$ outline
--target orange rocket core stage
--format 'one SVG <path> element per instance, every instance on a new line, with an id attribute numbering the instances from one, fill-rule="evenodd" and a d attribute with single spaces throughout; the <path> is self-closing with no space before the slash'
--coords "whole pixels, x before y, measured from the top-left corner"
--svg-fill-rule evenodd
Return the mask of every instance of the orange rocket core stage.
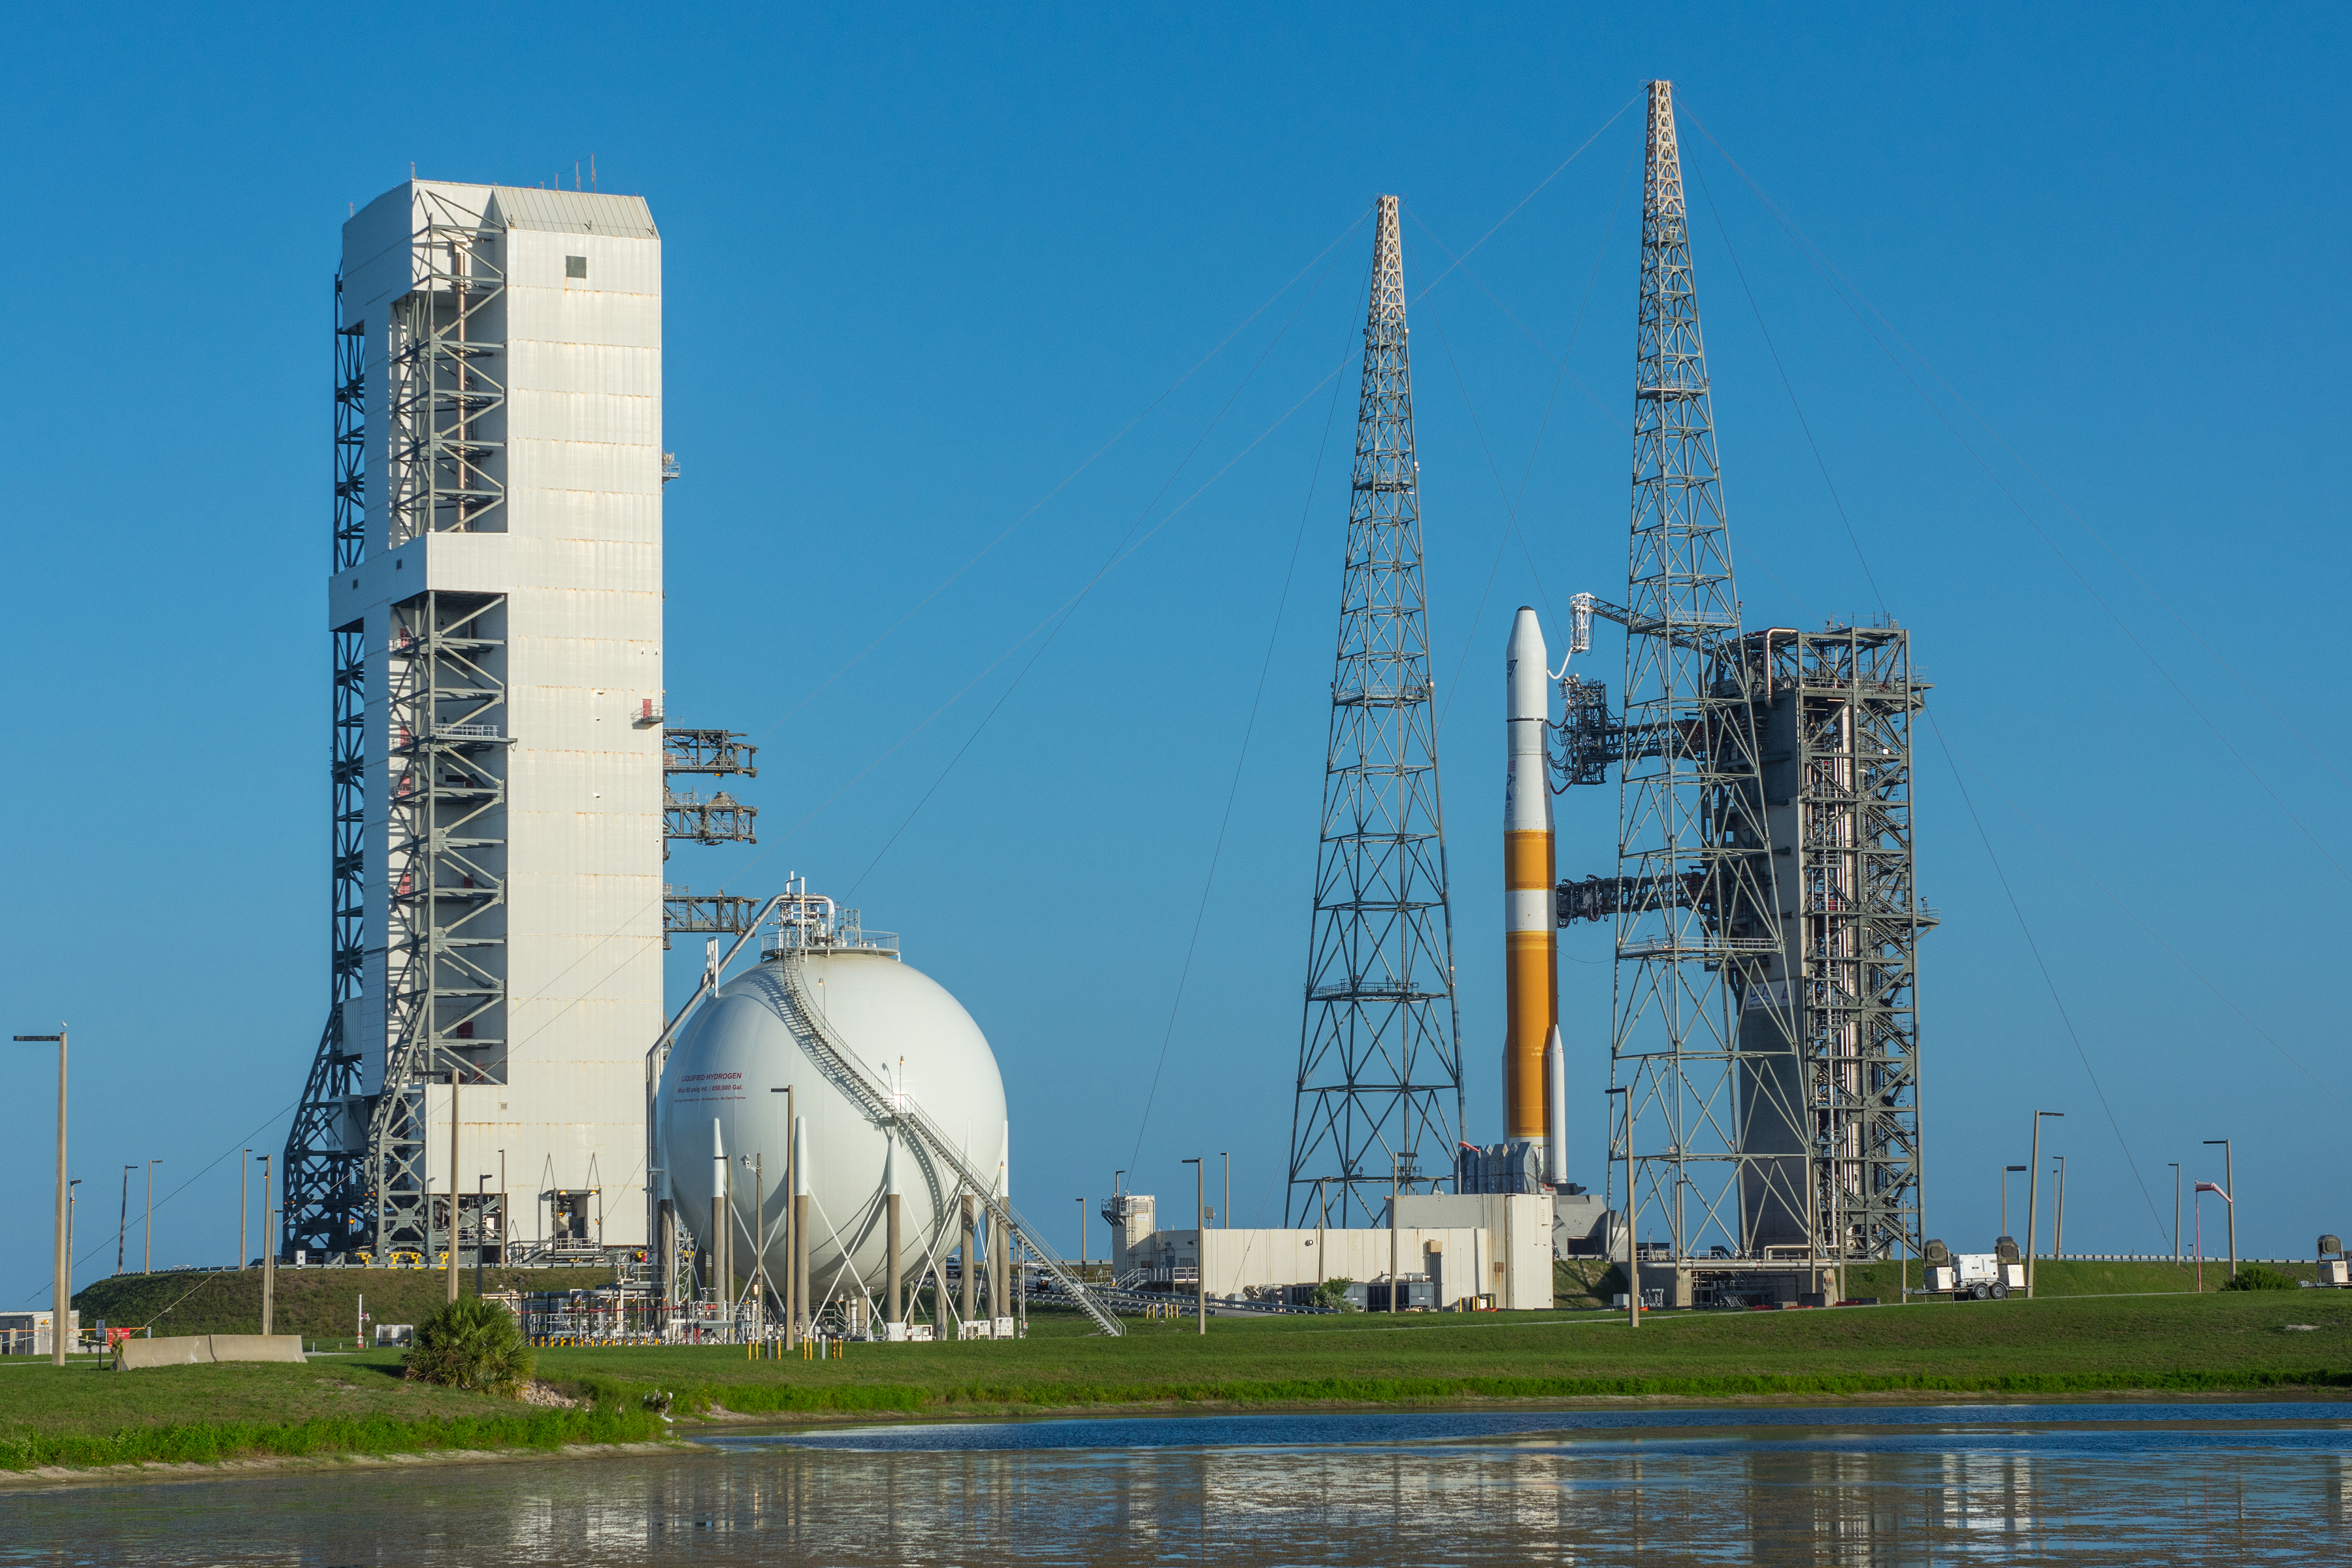
<path id="1" fill-rule="evenodd" d="M 1553 835 L 1541 831 L 1506 831 L 1505 837 L 1506 900 L 1514 915 L 1540 910 L 1540 925 L 1527 917 L 1509 920 L 1506 934 L 1507 1031 L 1504 1096 L 1507 1138 L 1542 1140 L 1546 1132 L 1545 1056 L 1549 1039 L 1558 1022 L 1557 931 L 1551 910 L 1554 879 Z"/>

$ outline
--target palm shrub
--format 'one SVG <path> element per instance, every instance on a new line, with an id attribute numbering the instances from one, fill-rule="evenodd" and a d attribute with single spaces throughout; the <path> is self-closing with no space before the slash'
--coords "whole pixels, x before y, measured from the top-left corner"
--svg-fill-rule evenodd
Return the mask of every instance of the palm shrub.
<path id="1" fill-rule="evenodd" d="M 2300 1283 L 2295 1278 L 2277 1270 L 2255 1264 L 2245 1265 L 2221 1288 L 2226 1290 L 2284 1290 L 2298 1289 Z"/>
<path id="2" fill-rule="evenodd" d="M 523 1342 L 516 1316 L 500 1303 L 470 1298 L 449 1303 L 418 1326 L 413 1346 L 404 1359 L 407 1378 L 513 1398 L 531 1377 L 535 1363 L 534 1352 Z"/>
<path id="3" fill-rule="evenodd" d="M 1323 1280 L 1317 1288 L 1312 1298 L 1315 1305 L 1345 1312 L 1355 1310 L 1349 1293 L 1349 1289 L 1354 1282 L 1351 1278 L 1339 1277 Z"/>

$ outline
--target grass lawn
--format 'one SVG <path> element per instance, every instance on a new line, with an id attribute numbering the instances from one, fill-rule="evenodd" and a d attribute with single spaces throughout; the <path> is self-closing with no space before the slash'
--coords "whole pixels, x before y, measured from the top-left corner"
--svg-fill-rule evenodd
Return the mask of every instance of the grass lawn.
<path id="1" fill-rule="evenodd" d="M 659 1418 L 640 1410 L 544 1408 L 403 1382 L 398 1356 L 388 1353 L 316 1360 L 307 1364 L 256 1363 L 175 1366 L 117 1373 L 104 1356 L 78 1357 L 59 1370 L 42 1358 L 0 1357 L 0 1469 L 25 1470 L 45 1466 L 83 1467 L 150 1461 L 205 1462 L 236 1458 L 560 1447 L 570 1443 L 636 1441 L 660 1436 Z"/>
<path id="2" fill-rule="evenodd" d="M 281 1268 L 276 1271 L 274 1331 L 300 1335 L 312 1346 L 352 1349 L 362 1298 L 373 1323 L 417 1323 L 446 1301 L 445 1274 L 424 1269 Z M 241 1271 L 127 1274 L 109 1277 L 83 1288 L 72 1298 L 87 1328 L 101 1318 L 112 1325 L 152 1326 L 155 1336 L 259 1331 L 261 1279 L 258 1268 Z M 483 1289 L 556 1290 L 609 1285 L 610 1268 L 511 1269 L 485 1268 Z M 474 1271 L 460 1269 L 460 1294 L 474 1294 Z"/>
<path id="3" fill-rule="evenodd" d="M 1646 1396 L 1813 1398 L 1874 1393 L 2080 1394 L 2126 1390 L 2210 1392 L 2352 1385 L 2352 1292 L 2294 1291 L 2105 1297 L 1784 1312 L 1652 1314 L 1636 1331 L 1611 1314 L 1557 1313 L 1213 1319 L 1206 1337 L 1184 1323 L 1133 1322 L 1124 1340 L 1094 1337 L 1075 1315 L 1037 1313 L 1024 1342 L 850 1346 L 841 1361 L 751 1361 L 730 1347 L 570 1349 L 540 1352 L 539 1376 L 589 1401 L 577 1410 L 537 1408 L 400 1382 L 397 1356 L 373 1352 L 291 1365 L 178 1367 L 115 1374 L 94 1359 L 58 1371 L 20 1357 L 0 1363 L 0 1468 L 291 1454 L 503 1447 L 639 1440 L 662 1433 L 643 1397 L 656 1389 L 676 1394 L 681 1432 L 694 1428 L 688 1412 L 976 1415 L 1093 1406 L 1436 1402 Z"/>
<path id="4" fill-rule="evenodd" d="M 2352 1384 L 2352 1293 L 2297 1291 L 2192 1296 L 2110 1297 L 1785 1312 L 1653 1314 L 1634 1331 L 1612 1315 L 1525 1314 L 1213 1319 L 1206 1337 L 1182 1323 L 1134 1323 L 1124 1341 L 1086 1335 L 1071 1317 L 1037 1315 L 1026 1342 L 853 1346 L 840 1362 L 751 1362 L 726 1347 L 545 1351 L 541 1373 L 618 1397 L 656 1386 L 738 1411 L 980 1410 L 1112 1404 L 1437 1400 L 1485 1397 L 1816 1395 L 1906 1390 L 2066 1393 L 2112 1389 L 2220 1389 Z"/>

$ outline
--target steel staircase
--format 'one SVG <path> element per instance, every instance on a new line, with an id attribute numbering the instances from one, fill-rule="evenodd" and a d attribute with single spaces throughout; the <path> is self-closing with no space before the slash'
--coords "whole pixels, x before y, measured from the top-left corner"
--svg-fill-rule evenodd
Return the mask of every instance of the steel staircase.
<path id="1" fill-rule="evenodd" d="M 1126 1329 L 1110 1308 L 1071 1270 L 1012 1205 L 1007 1195 L 992 1191 L 992 1183 L 971 1166 L 946 1133 L 908 1095 L 880 1081 L 866 1069 L 814 1005 L 803 978 L 804 956 L 788 950 L 773 963 L 782 985 L 777 1000 L 790 1015 L 787 1021 L 809 1046 L 820 1067 L 838 1088 L 878 1121 L 898 1126 L 958 1178 L 967 1191 L 980 1195 L 992 1216 L 1010 1237 L 1017 1237 L 1051 1276 L 1057 1287 L 1108 1336 L 1123 1336 Z"/>

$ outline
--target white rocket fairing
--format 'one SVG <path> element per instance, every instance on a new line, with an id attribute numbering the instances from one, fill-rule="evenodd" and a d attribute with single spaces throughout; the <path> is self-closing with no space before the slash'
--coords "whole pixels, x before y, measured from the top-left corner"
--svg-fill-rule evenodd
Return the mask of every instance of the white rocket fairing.
<path id="1" fill-rule="evenodd" d="M 1547 1050 L 1557 1050 L 1558 998 L 1553 824 L 1545 744 L 1549 716 L 1547 652 L 1534 609 L 1522 605 L 1514 620 L 1507 652 L 1507 766 L 1504 826 L 1507 1023 L 1504 1100 L 1507 1140 L 1517 1142 L 1547 1139 L 1550 1103 L 1560 1096 L 1549 1083 Z M 1547 1147 L 1547 1180 L 1559 1181 L 1557 1150 Z"/>

